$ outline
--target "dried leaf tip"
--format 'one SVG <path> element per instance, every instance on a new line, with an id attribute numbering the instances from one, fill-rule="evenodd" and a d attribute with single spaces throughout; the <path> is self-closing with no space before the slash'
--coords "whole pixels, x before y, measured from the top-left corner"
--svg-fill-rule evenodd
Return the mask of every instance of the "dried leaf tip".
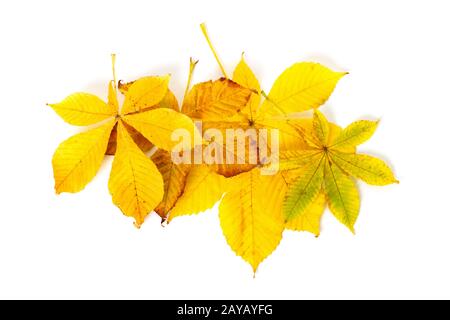
<path id="1" fill-rule="evenodd" d="M 270 101 L 269 97 L 268 96 L 264 90 L 261 90 L 261 94 L 265 99 Z"/>
<path id="2" fill-rule="evenodd" d="M 196 66 L 199 61 L 200 60 L 194 60 L 191 56 L 190 59 L 190 64 L 192 67 L 193 68 Z"/>
<path id="3" fill-rule="evenodd" d="M 136 229 L 140 229 L 142 224 L 143 223 L 139 223 L 135 221 L 134 223 L 133 221 L 133 224 Z"/>

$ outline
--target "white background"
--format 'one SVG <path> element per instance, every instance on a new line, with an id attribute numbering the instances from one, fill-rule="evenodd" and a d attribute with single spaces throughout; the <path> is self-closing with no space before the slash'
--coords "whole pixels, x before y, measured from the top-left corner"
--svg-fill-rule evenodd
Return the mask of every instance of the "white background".
<path id="1" fill-rule="evenodd" d="M 1 1 L 0 8 L 1 155 L 0 160 L 0 298 L 337 298 L 450 298 L 450 211 L 448 207 L 450 170 L 449 153 L 450 84 L 449 9 L 446 1 L 192 1 L 79 1 Z M 75 91 L 88 91 L 105 98 L 107 81 L 111 78 L 110 53 L 118 53 L 117 70 L 120 79 L 130 80 L 143 75 L 172 73 L 171 87 L 181 100 L 190 56 L 200 60 L 195 77 L 196 82 L 220 76 L 220 72 L 202 36 L 198 25 L 207 22 L 212 39 L 230 74 L 243 51 L 267 92 L 279 73 L 294 62 L 308 60 L 318 61 L 336 70 L 351 72 L 338 85 L 332 97 L 321 110 L 341 126 L 361 118 L 382 119 L 377 134 L 359 150 L 380 156 L 393 166 L 400 184 L 381 188 L 360 184 L 362 204 L 355 237 L 326 212 L 319 239 L 304 233 L 285 232 L 281 245 L 260 267 L 254 280 L 251 268 L 228 247 L 221 232 L 216 208 L 194 217 L 179 218 L 163 229 L 155 215 L 149 218 L 140 231 L 112 203 L 106 186 L 112 159 L 107 159 L 97 177 L 79 194 L 54 195 L 51 156 L 59 143 L 79 130 L 64 123 L 45 103 L 58 101 Z"/>

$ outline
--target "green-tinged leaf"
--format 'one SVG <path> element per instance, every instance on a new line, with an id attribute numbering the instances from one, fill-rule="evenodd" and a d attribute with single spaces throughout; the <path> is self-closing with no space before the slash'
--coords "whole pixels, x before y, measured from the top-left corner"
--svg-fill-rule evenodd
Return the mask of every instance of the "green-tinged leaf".
<path id="1" fill-rule="evenodd" d="M 354 225 L 359 214 L 360 202 L 358 191 L 353 180 L 344 173 L 335 165 L 326 160 L 325 162 L 324 183 L 324 187 L 330 209 L 334 216 L 342 223 L 350 229 L 350 231 L 354 233 Z"/>
<path id="2" fill-rule="evenodd" d="M 391 169 L 381 160 L 368 155 L 358 154 L 350 154 L 335 152 L 332 155 L 332 160 L 341 168 L 350 175 L 360 179 L 369 184 L 374 185 L 386 185 L 394 183 L 398 183 L 398 181 L 395 177 Z"/>
<path id="3" fill-rule="evenodd" d="M 316 161 L 304 167 L 296 182 L 291 185 L 284 200 L 283 207 L 283 211 L 286 221 L 290 221 L 296 217 L 304 215 L 308 207 L 314 200 L 316 198 L 322 187 L 323 178 L 324 156 L 321 156 L 318 161 Z"/>
<path id="4" fill-rule="evenodd" d="M 341 135 L 337 136 L 335 140 L 331 142 L 330 148 L 333 149 L 345 151 L 350 150 L 363 143 L 367 141 L 372 136 L 376 129 L 379 121 L 360 120 L 352 123 L 344 129 L 342 130 Z"/>

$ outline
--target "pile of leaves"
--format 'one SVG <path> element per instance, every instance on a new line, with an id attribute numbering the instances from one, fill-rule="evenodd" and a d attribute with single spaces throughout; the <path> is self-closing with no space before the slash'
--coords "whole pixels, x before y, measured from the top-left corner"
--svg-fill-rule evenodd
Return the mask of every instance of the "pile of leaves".
<path id="1" fill-rule="evenodd" d="M 360 201 L 355 179 L 359 179 L 371 185 L 385 185 L 398 182 L 389 167 L 381 160 L 371 156 L 357 153 L 357 146 L 368 140 L 376 130 L 378 122 L 362 120 L 354 122 L 344 129 L 328 121 L 318 109 L 330 96 L 338 82 L 347 73 L 333 71 L 319 63 L 299 62 L 286 69 L 276 80 L 268 94 L 262 90 L 258 80 L 242 56 L 230 79 L 210 41 L 205 26 L 200 26 L 223 74 L 222 78 L 198 83 L 191 88 L 192 75 L 198 61 L 190 60 L 190 70 L 184 98 L 180 107 L 176 98 L 169 88 L 170 76 L 148 76 L 128 83 L 116 82 L 115 58 L 113 54 L 113 79 L 108 86 L 108 98 L 106 102 L 91 94 L 77 93 L 70 95 L 59 103 L 48 105 L 67 123 L 77 126 L 88 126 L 87 130 L 71 137 L 59 145 L 52 159 L 56 193 L 81 191 L 95 176 L 105 156 L 114 156 L 108 186 L 114 204 L 139 227 L 153 211 L 168 223 L 179 216 L 196 214 L 211 208 L 219 201 L 219 219 L 225 238 L 232 250 L 250 264 L 255 273 L 259 264 L 277 248 L 285 229 L 309 232 L 318 237 L 320 231 L 320 220 L 326 208 L 352 232 L 359 213 Z M 273 174 L 262 174 L 274 164 L 267 164 L 258 154 L 255 162 L 248 161 L 251 154 L 240 155 L 234 150 L 229 150 L 223 141 L 210 140 L 205 134 L 210 127 L 224 132 L 228 129 L 279 129 L 279 169 Z M 173 151 L 187 154 L 192 161 L 198 153 L 220 153 L 228 158 L 245 157 L 244 161 L 222 164 L 200 162 L 174 163 L 171 155 Z M 180 128 L 187 129 L 194 144 L 177 146 L 171 137 L 173 131 Z M 245 144 L 255 143 L 261 139 L 269 139 L 259 135 L 248 139 Z M 312 118 L 298 117 L 298 113 L 313 110 Z M 123 106 L 119 107 L 118 94 L 124 95 Z M 202 127 L 196 126 L 196 121 L 201 121 Z"/>

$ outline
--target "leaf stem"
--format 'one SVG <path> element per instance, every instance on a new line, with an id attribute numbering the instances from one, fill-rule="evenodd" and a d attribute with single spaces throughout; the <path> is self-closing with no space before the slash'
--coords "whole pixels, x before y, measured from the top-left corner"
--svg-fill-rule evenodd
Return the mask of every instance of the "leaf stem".
<path id="1" fill-rule="evenodd" d="M 200 27 L 205 38 L 216 60 L 219 66 L 224 77 L 228 79 L 227 73 L 226 72 L 222 64 L 214 47 L 213 46 L 209 37 L 205 23 L 201 23 Z"/>
<path id="2" fill-rule="evenodd" d="M 192 78 L 193 73 L 197 64 L 200 61 L 196 60 L 196 61 L 192 59 L 192 56 L 190 59 L 190 63 L 188 79 L 187 82 L 184 94 L 183 101 L 185 100 L 189 90 L 191 86 Z"/>
<path id="3" fill-rule="evenodd" d="M 287 115 L 281 107 L 279 107 L 277 103 L 276 103 L 268 97 L 268 96 L 263 89 L 262 91 L 261 89 L 261 95 L 270 103 L 282 114 L 285 115 Z"/>
<path id="4" fill-rule="evenodd" d="M 114 88 L 117 94 L 117 82 L 115 66 L 116 60 L 116 54 L 112 53 L 114 54 L 111 54 L 112 66 L 113 79 L 114 83 Z"/>

